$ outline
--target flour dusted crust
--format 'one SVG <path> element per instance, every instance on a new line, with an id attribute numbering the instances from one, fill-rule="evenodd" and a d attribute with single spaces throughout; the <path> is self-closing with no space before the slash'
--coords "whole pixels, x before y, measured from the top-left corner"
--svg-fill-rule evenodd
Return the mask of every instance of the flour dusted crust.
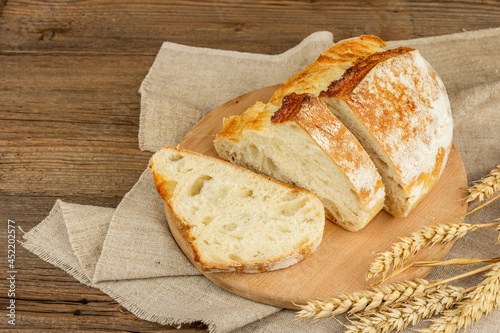
<path id="1" fill-rule="evenodd" d="M 367 208 L 375 213 L 379 211 L 385 195 L 383 184 L 380 176 L 370 158 L 359 142 L 354 136 L 328 109 L 321 99 L 309 94 L 297 94 L 293 93 L 284 98 L 283 104 L 279 110 L 275 112 L 271 119 L 272 123 L 277 124 L 292 121 L 304 129 L 342 171 L 346 176 Z"/>
<path id="2" fill-rule="evenodd" d="M 228 272 L 259 273 L 288 267 L 300 261 L 316 250 L 321 242 L 325 219 L 322 205 L 318 198 L 310 192 L 255 173 L 231 163 L 176 147 L 165 147 L 154 155 L 149 165 L 152 170 L 157 191 L 165 202 L 166 213 L 172 233 L 179 245 L 196 267 L 205 272 Z M 271 227 L 279 225 L 272 222 L 280 218 L 285 222 L 284 227 L 295 231 L 289 234 L 285 229 L 284 234 L 292 243 L 287 245 L 278 241 L 269 241 L 269 237 L 279 239 L 279 232 Z M 287 215 L 276 209 L 289 203 L 294 204 L 297 200 L 305 206 L 296 208 L 298 213 Z M 246 251 L 254 255 L 257 259 L 240 258 L 232 257 L 232 247 L 241 247 Z M 261 228 L 252 225 L 248 231 L 240 235 L 233 233 L 235 226 L 244 228 L 252 222 Z M 274 233 L 266 233 L 256 238 L 247 235 L 264 230 L 270 226 Z M 267 247 L 276 247 L 279 255 L 269 256 L 265 252 Z M 264 218 L 263 222 L 255 223 L 255 215 Z M 230 244 L 223 242 L 226 238 L 231 240 Z M 203 180 L 202 186 L 198 182 L 199 178 Z M 247 244 L 253 240 L 260 243 Z M 203 184 L 205 181 L 213 184 Z M 246 216 L 249 220 L 243 221 Z"/>
<path id="3" fill-rule="evenodd" d="M 320 94 L 336 115 L 358 138 L 371 155 L 379 170 L 385 169 L 382 175 L 389 194 L 386 203 L 386 211 L 397 217 L 404 217 L 420 202 L 436 183 L 444 169 L 451 146 L 453 125 L 449 100 L 443 83 L 437 74 L 416 49 L 402 47 L 371 55 L 361 60 L 345 72 L 342 78 L 331 83 L 325 91 Z"/>
<path id="4" fill-rule="evenodd" d="M 280 106 L 285 96 L 294 92 L 298 94 L 307 93 L 318 96 L 322 91 L 327 89 L 331 82 L 340 78 L 348 68 L 352 67 L 357 61 L 375 53 L 384 51 L 386 47 L 386 43 L 376 36 L 368 35 L 364 35 L 359 37 L 344 40 L 337 43 L 328 49 L 322 54 L 311 64 L 303 70 L 289 79 L 274 93 L 269 102 L 275 105 Z"/>
<path id="5" fill-rule="evenodd" d="M 240 116 L 235 116 L 225 119 L 222 130 L 216 137 L 214 142 L 216 150 L 221 157 L 255 171 L 260 172 L 277 179 L 303 187 L 317 194 L 324 203 L 327 214 L 336 223 L 347 230 L 354 231 L 360 230 L 379 212 L 383 205 L 385 194 L 381 178 L 369 157 L 358 141 L 332 113 L 318 97 L 308 94 L 292 94 L 284 98 L 283 105 L 279 108 L 273 104 L 257 103 Z M 349 206 L 350 212 L 343 213 L 341 206 Z M 336 198 L 333 192 L 338 192 Z"/>

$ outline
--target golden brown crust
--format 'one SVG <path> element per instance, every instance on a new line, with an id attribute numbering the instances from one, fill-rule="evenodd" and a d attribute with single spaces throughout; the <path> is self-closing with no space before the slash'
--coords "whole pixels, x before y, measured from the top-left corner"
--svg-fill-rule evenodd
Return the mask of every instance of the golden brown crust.
<path id="1" fill-rule="evenodd" d="M 156 188 L 161 197 L 166 201 L 168 201 L 172 198 L 172 194 L 169 190 L 168 192 L 168 187 L 167 185 L 168 181 L 166 178 L 159 174 L 153 171 L 153 176 Z M 152 162 L 148 165 L 152 169 L 154 164 Z"/>
<path id="2" fill-rule="evenodd" d="M 437 183 L 445 167 L 446 160 L 449 153 L 449 149 L 440 148 L 437 155 L 435 159 L 436 163 L 434 168 L 428 172 L 423 172 L 418 176 L 417 180 L 408 186 L 408 190 L 410 193 L 414 187 L 421 187 L 427 190 L 408 208 L 408 213 L 412 210 L 421 202 Z M 397 217 L 406 217 L 407 215 L 400 216 L 394 216 Z"/>
<path id="3" fill-rule="evenodd" d="M 171 216 L 174 217 L 176 227 L 179 232 L 184 239 L 190 244 L 193 256 L 194 261 L 201 263 L 200 258 L 199 252 L 193 242 L 195 240 L 192 236 L 190 230 L 191 228 L 188 223 L 178 216 L 173 207 L 171 202 L 173 195 L 168 184 L 170 180 L 164 176 L 154 171 L 154 162 L 150 162 L 148 166 L 152 169 L 155 185 L 159 194 L 163 199 L 166 204 L 170 210 Z"/>
<path id="4" fill-rule="evenodd" d="M 223 137 L 233 141 L 238 141 L 243 131 L 249 129 L 260 130 L 266 127 L 269 116 L 276 111 L 277 107 L 270 104 L 265 105 L 259 102 L 252 106 L 244 113 L 240 116 L 234 116 L 224 119 L 223 124 L 223 129 L 215 137 Z"/>
<path id="5" fill-rule="evenodd" d="M 391 58 L 415 50 L 408 47 L 399 47 L 399 48 L 387 50 L 387 51 L 375 53 L 363 59 L 361 59 L 348 69 L 346 71 L 341 78 L 330 83 L 327 90 L 321 92 L 319 96 L 322 97 L 337 97 L 342 98 L 348 96 L 354 88 L 356 88 L 366 75 L 370 71 L 379 63 Z"/>
<path id="6" fill-rule="evenodd" d="M 298 94 L 307 93 L 318 95 L 322 91 L 326 89 L 331 82 L 340 78 L 346 69 L 352 66 L 355 62 L 368 56 L 374 53 L 383 51 L 387 45 L 379 38 L 372 35 L 364 35 L 357 38 L 347 39 L 339 42 L 328 49 L 313 62 L 302 71 L 287 80 L 273 95 L 269 101 L 269 103 L 280 106 L 284 97 L 294 92 Z"/>
<path id="7" fill-rule="evenodd" d="M 292 93 L 284 98 L 282 105 L 273 115 L 271 118 L 271 123 L 280 123 L 293 120 L 297 114 L 301 111 L 303 104 L 310 102 L 310 95 L 305 93 L 301 94 Z"/>

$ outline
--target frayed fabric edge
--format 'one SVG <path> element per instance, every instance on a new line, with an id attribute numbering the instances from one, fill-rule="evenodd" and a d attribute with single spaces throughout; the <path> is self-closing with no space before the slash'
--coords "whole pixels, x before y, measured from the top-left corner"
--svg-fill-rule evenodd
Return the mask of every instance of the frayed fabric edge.
<path id="1" fill-rule="evenodd" d="M 26 249 L 39 257 L 44 261 L 50 263 L 56 267 L 61 269 L 71 276 L 78 280 L 80 282 L 88 286 L 92 287 L 91 281 L 89 279 L 84 273 L 73 267 L 69 264 L 55 257 L 29 240 L 25 241 L 19 241 L 20 244 Z"/>
<path id="2" fill-rule="evenodd" d="M 92 285 L 91 281 L 87 278 L 85 274 L 76 269 L 67 263 L 55 257 L 29 240 L 18 242 L 26 249 L 42 259 L 44 261 L 51 264 L 56 267 L 59 268 L 85 285 L 89 287 L 95 288 L 100 290 L 115 300 L 126 309 L 139 318 L 147 321 L 154 322 L 164 325 L 178 326 L 184 324 L 188 324 L 198 322 L 202 322 L 207 325 L 210 333 L 216 333 L 220 332 L 214 323 L 210 321 L 205 321 L 194 319 L 182 320 L 174 318 L 148 314 L 142 309 L 138 307 L 120 295 L 116 293 L 109 287 Z"/>

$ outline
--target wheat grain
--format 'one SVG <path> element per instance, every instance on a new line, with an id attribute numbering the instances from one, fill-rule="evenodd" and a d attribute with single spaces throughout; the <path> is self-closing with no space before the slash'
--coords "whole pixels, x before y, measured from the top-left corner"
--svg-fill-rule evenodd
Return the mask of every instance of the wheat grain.
<path id="1" fill-rule="evenodd" d="M 492 195 L 500 190 L 500 165 L 496 165 L 498 166 L 490 172 L 490 174 L 483 178 L 479 181 L 475 182 L 468 190 L 469 194 L 467 198 L 467 203 L 476 199 L 480 202 L 487 198 L 491 197 Z"/>
<path id="2" fill-rule="evenodd" d="M 462 223 L 459 224 L 451 223 L 430 227 L 425 227 L 421 230 L 414 233 L 409 237 L 400 238 L 400 242 L 395 243 L 391 246 L 392 251 L 388 251 L 378 254 L 378 256 L 370 266 L 368 271 L 365 276 L 365 281 L 377 276 L 382 273 L 384 280 L 388 272 L 396 269 L 405 263 L 421 249 L 425 247 L 440 243 L 444 244 L 463 237 L 469 231 L 477 229 L 480 226 Z"/>
<path id="3" fill-rule="evenodd" d="M 336 315 L 347 312 L 351 313 L 355 313 L 363 311 L 371 311 L 377 309 L 384 309 L 390 306 L 399 304 L 409 299 L 422 296 L 428 292 L 427 287 L 430 283 L 422 278 L 415 281 L 408 281 L 375 288 L 371 291 L 366 290 L 347 294 L 342 294 L 335 298 L 309 301 L 307 305 L 300 306 L 301 310 L 296 315 L 302 319 L 315 318 L 317 319 Z"/>
<path id="4" fill-rule="evenodd" d="M 492 309 L 500 307 L 500 263 L 493 264 L 489 272 L 486 273 L 487 278 L 483 281 L 471 291 L 465 295 L 464 300 L 459 303 L 456 308 L 445 311 L 442 317 L 435 319 L 429 327 L 419 331 L 422 333 L 437 333 L 441 332 L 448 333 L 454 332 L 462 327 L 467 328 L 475 321 L 479 320 L 483 314 L 486 315 L 490 313 Z"/>
<path id="5" fill-rule="evenodd" d="M 434 289 L 424 296 L 412 298 L 396 307 L 385 310 L 366 312 L 358 316 L 351 316 L 350 320 L 351 324 L 346 326 L 346 333 L 363 332 L 390 332 L 394 330 L 401 331 L 410 325 L 415 325 L 422 319 L 441 313 L 455 304 L 463 298 L 464 294 L 464 289 L 462 288 L 444 285 L 432 288 L 429 288 Z M 352 319 L 357 318 L 357 320 Z"/>

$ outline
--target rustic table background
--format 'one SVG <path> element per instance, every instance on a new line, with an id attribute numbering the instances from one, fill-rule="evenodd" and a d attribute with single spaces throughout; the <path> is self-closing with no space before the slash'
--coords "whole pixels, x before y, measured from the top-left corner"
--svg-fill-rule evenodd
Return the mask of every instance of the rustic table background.
<path id="1" fill-rule="evenodd" d="M 0 160 L 1 282 L 0 305 L 2 316 L 0 327 L 20 331 L 96 331 L 105 332 L 128 331 L 138 332 L 171 330 L 175 328 L 139 320 L 99 290 L 84 286 L 65 273 L 18 246 L 16 256 L 16 327 L 7 325 L 4 312 L 9 300 L 5 275 L 7 271 L 7 219 L 13 220 L 26 231 L 38 224 L 49 212 L 57 198 L 73 203 L 115 207 L 136 181 L 146 165 L 151 153 L 139 151 L 137 138 L 140 104 L 138 89 L 163 41 L 167 41 L 196 46 L 270 54 L 280 53 L 294 46 L 310 33 L 321 30 L 332 31 L 336 40 L 366 34 L 375 34 L 386 40 L 398 40 L 460 32 L 500 26 L 500 1 L 313 1 L 233 1 L 85 0 L 81 1 L 59 0 L 0 0 Z M 205 330 L 204 324 L 182 325 L 186 332 Z"/>

